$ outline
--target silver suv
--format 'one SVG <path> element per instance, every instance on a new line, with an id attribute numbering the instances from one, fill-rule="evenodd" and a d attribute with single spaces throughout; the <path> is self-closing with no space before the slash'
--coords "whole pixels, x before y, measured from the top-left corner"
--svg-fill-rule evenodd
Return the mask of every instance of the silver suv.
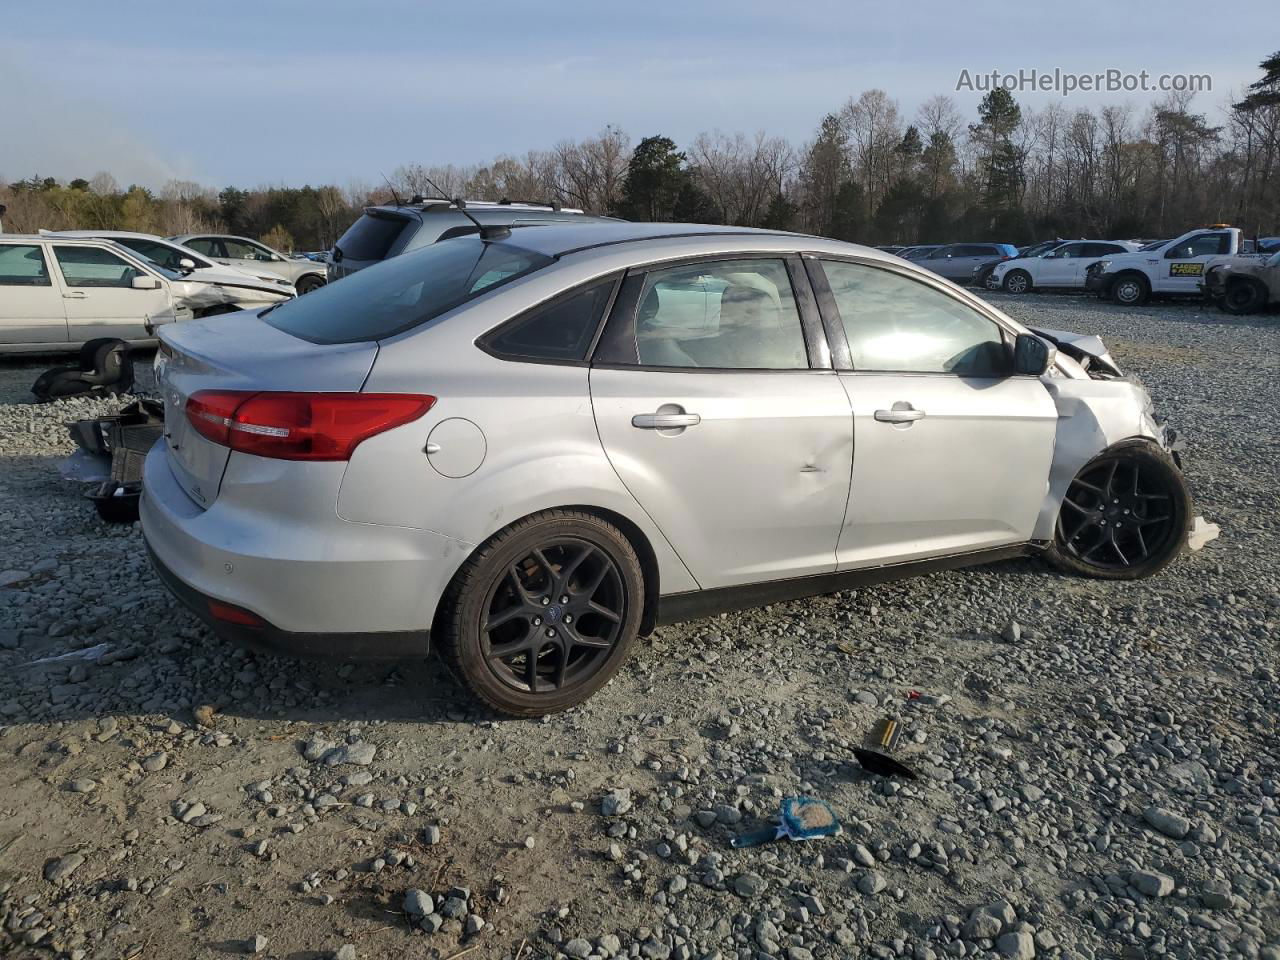
<path id="1" fill-rule="evenodd" d="M 331 282 L 386 259 L 453 237 L 477 233 L 476 221 L 485 226 L 516 226 L 566 221 L 577 222 L 590 221 L 619 222 L 610 218 L 590 216 L 579 209 L 561 207 L 557 205 L 506 201 L 465 201 L 465 214 L 455 201 L 414 197 L 409 203 L 367 207 L 362 215 L 333 246 L 328 263 L 328 278 Z"/>
<path id="2" fill-rule="evenodd" d="M 1166 430 L 1153 418 L 1147 393 L 1124 378 L 1097 338 L 1028 330 L 981 299 L 894 256 L 833 240 L 690 224 L 615 224 L 514 228 L 501 240 L 472 235 L 429 246 L 267 311 L 163 328 L 156 372 L 166 406 L 166 437 L 146 457 L 142 528 L 162 579 L 219 633 L 261 647 L 345 656 L 424 656 L 433 643 L 475 694 L 500 711 L 525 716 L 566 709 L 609 682 L 637 637 L 659 623 L 1016 555 L 1041 554 L 1070 571 L 1116 580 L 1152 575 L 1174 559 L 1186 542 L 1192 506 Z"/>

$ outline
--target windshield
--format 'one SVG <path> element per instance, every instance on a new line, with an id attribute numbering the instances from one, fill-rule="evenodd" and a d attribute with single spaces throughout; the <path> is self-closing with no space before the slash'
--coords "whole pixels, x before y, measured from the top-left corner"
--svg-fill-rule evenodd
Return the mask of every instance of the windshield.
<path id="1" fill-rule="evenodd" d="M 346 343 L 384 339 L 431 320 L 495 288 L 553 263 L 550 257 L 507 244 L 481 241 L 477 238 L 459 238 L 387 260 L 260 314 L 267 323 L 289 334 L 317 343 Z"/>

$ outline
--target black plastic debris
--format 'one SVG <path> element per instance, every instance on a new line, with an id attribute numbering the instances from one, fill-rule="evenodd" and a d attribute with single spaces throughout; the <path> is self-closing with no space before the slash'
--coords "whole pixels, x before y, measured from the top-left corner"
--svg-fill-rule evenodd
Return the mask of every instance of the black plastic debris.
<path id="1" fill-rule="evenodd" d="M 47 370 L 38 377 L 31 389 L 38 400 L 45 402 L 61 398 L 127 393 L 134 386 L 134 373 L 128 342 L 117 338 L 100 338 L 86 342 L 79 351 L 78 365 L 57 367 Z"/>
<path id="2" fill-rule="evenodd" d="M 887 777 L 899 777 L 912 780 L 917 779 L 917 774 L 909 767 L 892 757 L 890 753 L 897 745 L 900 735 L 900 728 L 896 719 L 886 718 L 878 723 L 869 740 L 871 748 L 854 748 L 854 754 L 860 766 L 872 774 Z"/>
<path id="3" fill-rule="evenodd" d="M 163 434 L 164 419 L 162 403 L 144 397 L 125 406 L 115 415 L 78 421 L 68 424 L 69 433 L 86 456 L 100 462 L 108 479 L 96 483 L 86 494 L 103 520 L 113 523 L 137 522 L 143 467 L 147 453 Z"/>

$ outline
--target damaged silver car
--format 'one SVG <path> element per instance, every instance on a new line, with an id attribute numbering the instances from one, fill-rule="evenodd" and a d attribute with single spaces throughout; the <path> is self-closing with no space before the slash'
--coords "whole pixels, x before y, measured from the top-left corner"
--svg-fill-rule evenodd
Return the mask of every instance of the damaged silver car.
<path id="1" fill-rule="evenodd" d="M 616 673 L 636 637 L 663 623 L 1002 558 L 1036 554 L 1069 571 L 1116 580 L 1153 575 L 1185 547 L 1193 513 L 1173 433 L 1154 417 L 1146 391 L 1123 375 L 1098 339 L 1026 328 L 974 295 L 901 259 L 865 247 L 784 233 L 687 225 L 622 223 L 486 229 L 389 260 L 271 311 L 164 328 L 157 370 L 166 405 L 166 437 L 147 457 L 140 516 L 155 566 L 172 591 L 221 634 L 261 648 L 346 657 L 424 657 L 432 641 L 475 695 L 500 712 L 529 716 L 565 709 L 585 699 Z"/>
<path id="2" fill-rule="evenodd" d="M 118 337 L 135 345 L 154 344 L 156 328 L 168 323 L 275 305 L 294 296 L 293 287 L 244 275 L 208 272 L 198 277 L 189 269 L 172 270 L 113 240 L 52 234 L 0 236 L 0 353 L 41 352 L 76 350 L 89 340 Z"/>

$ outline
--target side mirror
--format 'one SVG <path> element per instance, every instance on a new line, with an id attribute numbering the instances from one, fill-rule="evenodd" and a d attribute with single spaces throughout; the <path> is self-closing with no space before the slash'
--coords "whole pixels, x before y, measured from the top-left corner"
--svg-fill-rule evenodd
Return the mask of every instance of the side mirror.
<path id="1" fill-rule="evenodd" d="M 194 271 L 196 264 L 192 259 L 184 257 L 180 259 L 178 265 L 181 270 L 188 272 Z"/>
<path id="2" fill-rule="evenodd" d="M 142 274 L 134 276 L 131 281 L 131 288 L 137 290 L 154 290 L 159 288 L 160 284 L 156 278 L 149 275 Z"/>
<path id="3" fill-rule="evenodd" d="M 1041 338 L 1029 333 L 1022 333 L 1015 337 L 1013 371 L 1015 375 L 1042 376 L 1050 367 L 1056 358 L 1056 348 Z"/>

